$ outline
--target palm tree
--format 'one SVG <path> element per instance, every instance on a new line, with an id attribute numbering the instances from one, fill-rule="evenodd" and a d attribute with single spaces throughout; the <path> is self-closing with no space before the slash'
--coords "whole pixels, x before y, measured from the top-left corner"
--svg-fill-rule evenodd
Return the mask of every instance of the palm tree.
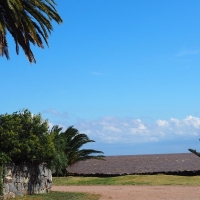
<path id="1" fill-rule="evenodd" d="M 95 142 L 94 140 L 90 140 L 88 136 L 85 134 L 81 133 L 76 129 L 72 127 L 74 126 L 70 126 L 66 131 L 62 133 L 64 137 L 66 142 L 65 153 L 67 155 L 68 161 L 68 166 L 70 166 L 77 162 L 89 159 L 103 159 L 104 156 L 102 155 L 94 155 L 97 154 L 104 154 L 102 153 L 104 152 L 91 149 L 81 149 L 82 146 L 87 143 L 94 142 Z"/>
<path id="2" fill-rule="evenodd" d="M 65 152 L 65 143 L 64 139 L 60 134 L 60 130 L 61 132 L 62 128 L 56 125 L 57 126 L 53 126 L 50 132 L 50 134 L 53 140 L 55 149 L 54 153 L 54 157 L 51 161 L 50 167 L 56 175 L 57 177 L 59 174 L 63 174 L 63 172 L 65 173 L 67 166 L 68 159 L 67 158 Z"/>
<path id="3" fill-rule="evenodd" d="M 54 169 L 56 174 L 62 174 L 66 172 L 66 167 L 74 164 L 80 161 L 90 159 L 103 159 L 104 155 L 95 155 L 98 154 L 104 154 L 102 153 L 104 152 L 91 149 L 81 149 L 82 146 L 87 143 L 91 142 L 95 142 L 94 140 L 90 140 L 88 136 L 86 134 L 82 134 L 76 129 L 72 127 L 74 126 L 70 126 L 66 131 L 62 132 L 62 128 L 58 126 L 53 126 L 53 127 L 50 132 L 53 138 L 55 149 L 55 155 L 53 160 L 52 161 L 52 165 Z"/>
<path id="4" fill-rule="evenodd" d="M 55 8 L 56 4 L 54 0 L 1 0 L 0 3 L 0 57 L 5 55 L 7 59 L 9 59 L 9 55 L 7 39 L 6 37 L 8 32 L 11 34 L 15 42 L 16 48 L 16 53 L 19 54 L 19 46 L 21 46 L 30 63 L 31 62 L 36 62 L 34 55 L 31 49 L 30 44 L 36 45 L 41 48 L 44 48 L 43 43 L 43 39 L 48 47 L 48 34 L 50 34 L 53 29 L 51 22 L 53 20 L 60 24 L 62 20 Z"/>

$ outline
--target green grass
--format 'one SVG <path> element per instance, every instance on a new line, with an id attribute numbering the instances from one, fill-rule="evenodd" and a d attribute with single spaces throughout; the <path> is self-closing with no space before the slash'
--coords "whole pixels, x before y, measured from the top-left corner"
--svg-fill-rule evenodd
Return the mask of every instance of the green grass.
<path id="1" fill-rule="evenodd" d="M 98 200 L 100 197 L 100 195 L 91 194 L 85 193 L 66 192 L 53 192 L 46 194 L 33 195 L 29 195 L 22 197 L 18 197 L 14 199 L 16 200 Z"/>
<path id="2" fill-rule="evenodd" d="M 160 174 L 162 175 L 130 175 L 124 176 L 100 178 L 101 177 L 53 177 L 53 185 L 147 185 L 151 186 L 158 185 L 182 185 L 199 186 L 200 184 L 200 176 L 182 176 L 164 175 Z"/>

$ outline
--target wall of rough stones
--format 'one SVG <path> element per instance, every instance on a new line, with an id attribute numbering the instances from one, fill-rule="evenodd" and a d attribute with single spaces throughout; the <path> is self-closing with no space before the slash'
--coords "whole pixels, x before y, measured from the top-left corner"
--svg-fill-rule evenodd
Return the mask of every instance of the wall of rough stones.
<path id="1" fill-rule="evenodd" d="M 8 198 L 13 198 L 16 196 L 23 196 L 27 194 L 33 194 L 46 193 L 50 192 L 50 191 L 52 184 L 52 175 L 51 170 L 47 169 L 44 165 L 25 165 L 27 164 L 16 165 L 13 163 L 6 166 L 5 174 L 3 184 L 3 200 L 10 199 Z"/>

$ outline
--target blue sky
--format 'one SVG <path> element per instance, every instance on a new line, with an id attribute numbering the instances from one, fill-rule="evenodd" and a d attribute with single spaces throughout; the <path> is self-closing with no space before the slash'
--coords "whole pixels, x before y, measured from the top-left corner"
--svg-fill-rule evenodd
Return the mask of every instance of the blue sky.
<path id="1" fill-rule="evenodd" d="M 95 149 L 104 151 L 106 155 L 147 154 L 160 153 L 177 153 L 188 152 L 188 148 L 200 149 L 200 59 L 200 1 L 196 0 L 191 1 L 187 0 L 178 1 L 166 0 L 142 0 L 138 1 L 134 0 L 57 0 L 57 9 L 65 22 L 61 25 L 54 24 L 54 30 L 49 39 L 50 49 L 46 46 L 44 50 L 33 47 L 37 63 L 30 65 L 21 49 L 18 57 L 15 52 L 15 48 L 11 36 L 8 40 L 11 59 L 7 61 L 5 57 L 1 57 L 0 90 L 0 114 L 9 113 L 26 108 L 35 114 L 41 113 L 44 119 L 48 119 L 50 126 L 59 125 L 65 128 L 72 125 L 88 135 L 97 142 L 87 146 Z"/>

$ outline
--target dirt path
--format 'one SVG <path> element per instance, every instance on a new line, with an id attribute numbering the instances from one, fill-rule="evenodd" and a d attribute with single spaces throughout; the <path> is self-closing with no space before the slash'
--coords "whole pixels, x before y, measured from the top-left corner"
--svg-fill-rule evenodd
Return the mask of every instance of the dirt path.
<path id="1" fill-rule="evenodd" d="M 200 187 L 196 186 L 53 186 L 51 191 L 59 191 L 80 192 L 85 192 L 89 193 L 100 194 L 101 196 L 100 200 L 154 200 L 200 200 Z"/>

